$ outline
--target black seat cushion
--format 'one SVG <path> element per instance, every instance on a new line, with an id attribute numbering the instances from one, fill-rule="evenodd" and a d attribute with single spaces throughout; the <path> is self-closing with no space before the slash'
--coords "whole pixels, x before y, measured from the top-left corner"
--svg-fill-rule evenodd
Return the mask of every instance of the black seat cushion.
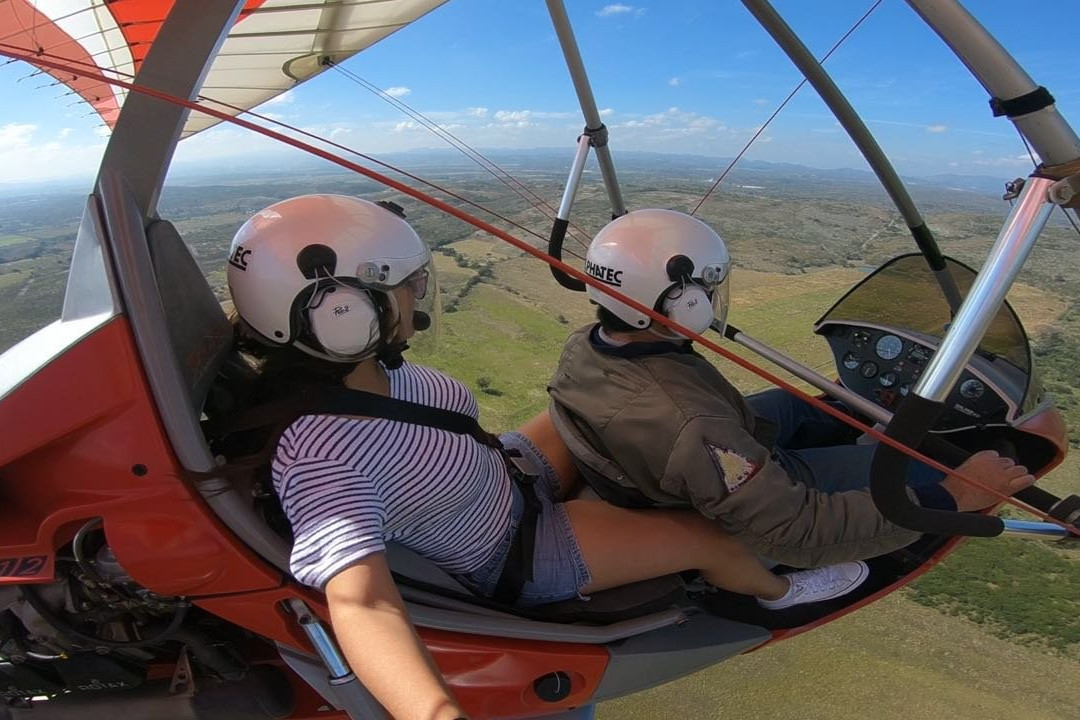
<path id="1" fill-rule="evenodd" d="M 609 624 L 661 611 L 686 600 L 685 584 L 678 574 L 672 574 L 593 593 L 584 599 L 574 599 L 528 609 L 543 619 L 559 622 L 581 621 L 599 624 Z"/>

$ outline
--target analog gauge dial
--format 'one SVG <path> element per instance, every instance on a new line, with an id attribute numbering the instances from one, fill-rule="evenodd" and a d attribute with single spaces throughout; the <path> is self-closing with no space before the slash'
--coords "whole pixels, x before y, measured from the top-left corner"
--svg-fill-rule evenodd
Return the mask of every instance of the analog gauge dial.
<path id="1" fill-rule="evenodd" d="M 960 387 L 960 394 L 967 399 L 977 399 L 983 395 L 985 388 L 982 382 L 974 378 L 970 378 L 962 383 Z"/>
<path id="2" fill-rule="evenodd" d="M 859 372 L 861 376 L 868 379 L 873 378 L 878 374 L 879 369 L 877 364 L 872 361 L 866 361 L 860 366 Z"/>
<path id="3" fill-rule="evenodd" d="M 851 370 L 858 368 L 861 363 L 860 359 L 856 353 L 848 352 L 843 356 L 842 361 L 843 366 L 848 369 Z"/>
<path id="4" fill-rule="evenodd" d="M 876 355 L 885 360 L 892 360 L 898 357 L 901 353 L 903 349 L 903 343 L 901 339 L 895 335 L 887 334 L 880 337 L 875 346 Z"/>
<path id="5" fill-rule="evenodd" d="M 851 341 L 854 346 L 858 347 L 862 347 L 870 340 L 870 336 L 866 331 L 856 330 L 851 333 Z"/>
<path id="6" fill-rule="evenodd" d="M 878 379 L 880 386 L 884 388 L 891 388 L 896 384 L 899 378 L 896 372 L 888 371 L 880 375 Z"/>

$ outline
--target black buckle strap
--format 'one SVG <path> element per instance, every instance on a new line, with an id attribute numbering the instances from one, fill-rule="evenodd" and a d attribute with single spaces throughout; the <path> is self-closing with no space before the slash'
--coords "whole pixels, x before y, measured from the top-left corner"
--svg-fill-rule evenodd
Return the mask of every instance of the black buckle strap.
<path id="1" fill-rule="evenodd" d="M 510 479 L 521 493 L 524 505 L 520 521 L 510 545 L 505 563 L 493 594 L 493 599 L 501 604 L 512 605 L 516 604 L 526 583 L 533 579 L 533 563 L 537 523 L 541 508 L 541 504 L 537 495 L 535 485 L 537 477 L 523 471 L 514 461 L 514 457 L 520 457 L 520 452 L 512 449 L 503 453 Z"/>

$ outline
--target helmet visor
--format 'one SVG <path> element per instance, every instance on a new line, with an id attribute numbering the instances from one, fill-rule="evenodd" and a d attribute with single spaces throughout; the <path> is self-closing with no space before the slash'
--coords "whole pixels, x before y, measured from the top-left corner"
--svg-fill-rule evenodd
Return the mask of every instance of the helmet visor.
<path id="1" fill-rule="evenodd" d="M 408 341 L 415 351 L 424 354 L 436 351 L 441 307 L 441 299 L 434 262 L 428 260 L 425 264 L 409 274 L 399 287 L 404 287 L 412 295 L 414 303 L 414 330 L 418 332 Z M 423 316 L 426 320 L 422 319 L 417 316 Z"/>
<path id="2" fill-rule="evenodd" d="M 416 310 L 427 314 L 431 322 L 431 336 L 436 334 L 441 307 L 439 285 L 434 263 L 429 260 L 426 264 L 408 276 L 405 283 L 414 296 Z"/>
<path id="3" fill-rule="evenodd" d="M 722 276 L 714 283 L 710 294 L 713 310 L 713 319 L 712 327 L 722 335 L 726 328 L 727 315 L 729 306 L 730 278 L 729 268 L 725 268 Z"/>
<path id="4" fill-rule="evenodd" d="M 713 318 L 712 327 L 722 334 L 726 327 L 726 322 L 729 305 L 729 292 L 730 262 L 709 264 L 702 267 L 700 276 L 691 278 L 692 282 L 704 288 L 707 292 L 711 301 Z"/>

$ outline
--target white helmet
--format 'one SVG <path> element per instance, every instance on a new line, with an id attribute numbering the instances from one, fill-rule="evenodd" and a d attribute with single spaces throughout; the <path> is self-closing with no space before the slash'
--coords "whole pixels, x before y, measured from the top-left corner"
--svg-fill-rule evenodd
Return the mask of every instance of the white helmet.
<path id="1" fill-rule="evenodd" d="M 687 329 L 700 334 L 717 320 L 721 329 L 726 320 L 731 260 L 722 238 L 706 224 L 686 214 L 662 209 L 643 209 L 623 215 L 606 225 L 591 242 L 586 256 L 586 273 L 642 304 L 664 314 Z M 651 318 L 589 285 L 587 291 L 590 298 L 633 328 L 644 329 L 651 325 Z"/>
<path id="2" fill-rule="evenodd" d="M 356 361 L 377 353 L 381 342 L 380 323 L 380 309 L 388 307 L 396 314 L 396 305 L 388 291 L 410 281 L 418 298 L 424 296 L 431 258 L 429 251 L 395 204 L 373 202 L 353 197 L 326 194 L 295 197 L 271 205 L 247 220 L 232 239 L 227 271 L 228 283 L 238 315 L 270 345 L 292 345 L 314 356 L 339 362 Z"/>

